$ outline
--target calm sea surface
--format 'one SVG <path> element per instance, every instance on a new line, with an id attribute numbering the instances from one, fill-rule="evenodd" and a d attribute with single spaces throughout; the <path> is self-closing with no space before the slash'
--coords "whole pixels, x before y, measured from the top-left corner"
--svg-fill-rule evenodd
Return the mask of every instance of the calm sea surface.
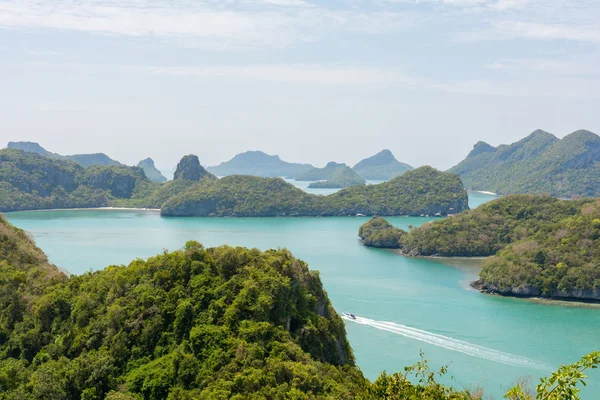
<path id="1" fill-rule="evenodd" d="M 176 250 L 189 240 L 196 240 L 207 246 L 226 244 L 264 249 L 285 247 L 318 270 L 336 310 L 352 312 L 360 317 L 358 322 L 346 322 L 347 332 L 359 365 L 367 377 L 373 379 L 383 370 L 396 371 L 418 360 L 420 349 L 436 367 L 449 363 L 455 386 L 480 386 L 499 400 L 504 389 L 518 377 L 532 375 L 534 383 L 561 363 L 573 362 L 586 353 L 600 349 L 600 308 L 583 308 L 483 295 L 469 288 L 468 283 L 476 277 L 477 269 L 471 262 L 453 261 L 454 268 L 434 260 L 406 258 L 389 251 L 367 248 L 361 245 L 357 237 L 358 227 L 367 220 L 362 218 L 162 218 L 156 212 L 123 211 L 43 211 L 7 214 L 8 218 L 15 225 L 32 233 L 37 243 L 48 255 L 52 262 L 76 274 L 155 255 L 165 249 Z M 600 399 L 600 372 L 590 372 L 591 384 L 584 393 L 584 399 Z M 394 225 L 405 228 L 410 224 L 419 225 L 428 220 L 421 218 L 389 218 Z M 470 199 L 472 208 L 494 197 L 471 192 Z"/>

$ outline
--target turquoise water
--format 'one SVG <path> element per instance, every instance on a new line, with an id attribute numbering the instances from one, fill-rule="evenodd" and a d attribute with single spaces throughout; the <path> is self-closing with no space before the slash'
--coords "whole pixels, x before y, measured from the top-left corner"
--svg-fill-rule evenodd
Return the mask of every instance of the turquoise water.
<path id="1" fill-rule="evenodd" d="M 320 195 L 327 195 L 332 194 L 342 189 L 313 188 L 308 188 L 311 182 L 307 181 L 298 181 L 291 179 L 284 178 L 285 181 L 303 190 L 308 193 Z M 376 184 L 384 182 L 380 180 L 368 180 L 366 184 Z"/>
<path id="2" fill-rule="evenodd" d="M 499 400 L 504 389 L 518 377 L 532 375 L 534 382 L 560 364 L 575 361 L 582 355 L 600 348 L 600 309 L 568 307 L 535 303 L 531 301 L 483 295 L 469 288 L 468 284 L 478 272 L 465 264 L 459 268 L 450 267 L 433 260 L 405 258 L 392 252 L 362 246 L 356 236 L 357 229 L 366 218 L 187 218 L 183 219 L 163 218 L 152 212 L 116 211 L 45 211 L 7 214 L 9 221 L 33 234 L 38 245 L 48 254 L 51 261 L 73 273 L 79 273 L 113 264 L 127 263 L 136 257 L 147 257 L 168 249 L 179 249 L 187 240 L 195 239 L 207 246 L 226 244 L 254 247 L 262 249 L 285 247 L 321 272 L 321 277 L 336 310 L 353 312 L 365 320 L 345 323 L 359 365 L 367 377 L 373 379 L 383 370 L 396 371 L 418 360 L 420 348 L 436 367 L 449 363 L 457 386 L 481 385 Z M 591 372 L 591 385 L 584 394 L 584 399 L 594 399 L 600 391 L 600 372 Z M 427 220 L 422 218 L 390 218 L 392 224 L 405 228 L 410 224 L 417 225 Z M 486 197 L 471 198 L 474 205 Z"/>

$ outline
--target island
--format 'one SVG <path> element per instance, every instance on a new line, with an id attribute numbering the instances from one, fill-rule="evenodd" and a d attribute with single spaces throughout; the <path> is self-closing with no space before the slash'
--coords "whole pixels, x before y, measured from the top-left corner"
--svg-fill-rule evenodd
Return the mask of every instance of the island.
<path id="1" fill-rule="evenodd" d="M 182 193 L 171 198 L 162 205 L 161 216 L 220 216 L 257 217 L 294 216 L 337 216 L 380 215 L 384 216 L 434 214 L 444 215 L 468 209 L 468 197 L 460 179 L 457 175 L 439 171 L 431 167 L 421 167 L 389 181 L 375 185 L 363 185 L 349 187 L 327 196 L 309 194 L 279 178 L 264 178 L 236 175 L 222 178 L 218 180 L 207 180 Z"/>
<path id="2" fill-rule="evenodd" d="M 0 212 L 47 209 L 116 207 L 137 208 L 160 208 L 164 202 L 174 196 L 183 192 L 203 180 L 217 179 L 202 167 L 197 157 L 192 155 L 184 157 L 179 165 L 173 181 L 162 184 L 150 181 L 141 167 L 91 165 L 86 168 L 74 161 L 43 156 L 37 153 L 11 149 L 2 149 L 0 153 Z"/>
<path id="3" fill-rule="evenodd" d="M 263 177 L 294 177 L 304 173 L 313 168 L 313 166 L 309 164 L 292 163 L 281 160 L 279 156 L 267 154 L 261 151 L 248 151 L 235 156 L 230 160 L 222 163 L 217 166 L 207 167 L 208 171 L 215 175 L 220 177 L 234 175 L 247 175 Z"/>
<path id="4" fill-rule="evenodd" d="M 414 169 L 412 166 L 401 162 L 396 159 L 390 150 L 385 149 L 380 152 L 357 163 L 353 168 L 356 173 L 367 180 L 388 180 L 401 175 L 408 171 Z"/>
<path id="5" fill-rule="evenodd" d="M 323 181 L 313 182 L 309 184 L 308 188 L 343 188 L 359 185 L 363 185 L 367 182 L 349 167 L 344 165 L 336 168 L 336 169 L 329 179 Z"/>
<path id="6" fill-rule="evenodd" d="M 358 234 L 362 242 L 365 246 L 378 248 L 393 249 L 401 249 L 401 238 L 408 233 L 392 225 L 384 217 L 374 217 L 361 226 Z"/>
<path id="7" fill-rule="evenodd" d="M 541 194 L 548 193 L 558 198 L 600 197 L 600 136 L 586 130 L 579 130 L 560 139 L 545 131 L 538 130 L 516 143 L 494 147 L 484 142 L 478 142 L 466 159 L 448 171 L 460 175 L 467 189 L 504 194 Z"/>
<path id="8" fill-rule="evenodd" d="M 234 175 L 219 179 L 201 166 L 197 155 L 184 156 L 177 167 L 173 180 L 165 183 L 152 182 L 140 167 L 114 166 L 82 166 L 72 161 L 46 157 L 35 153 L 3 148 L 0 152 L 0 212 L 45 209 L 113 207 L 161 209 L 162 216 L 319 216 L 394 215 L 447 214 L 468 209 L 467 193 L 457 175 L 436 170 L 430 167 L 423 167 L 387 182 L 376 185 L 362 185 L 349 187 L 329 196 L 311 195 L 280 178 L 265 178 L 241 175 Z"/>
<path id="9" fill-rule="evenodd" d="M 436 380 L 446 372 L 435 373 L 425 359 L 399 373 L 383 373 L 373 382 L 368 381 L 356 365 L 343 320 L 333 308 L 318 274 L 286 249 L 264 251 L 226 246 L 209 248 L 190 240 L 182 249 L 132 261 L 129 265 L 116 265 L 78 276 L 70 275 L 52 264 L 25 232 L 14 227 L 0 215 L 0 283 L 0 339 L 0 381 L 3 399 L 105 399 L 109 400 L 218 399 L 272 398 L 277 399 L 422 399 L 424 393 L 437 400 L 481 400 L 480 393 L 448 386 Z M 543 379 L 539 387 L 542 393 L 560 390 L 572 393 L 583 378 L 572 381 Z M 506 395 L 508 399 L 534 400 L 523 393 L 523 387 L 517 386 Z M 600 364 L 600 351 L 583 358 L 592 368 Z M 579 363 L 569 367 L 578 372 Z M 425 374 L 427 380 L 418 379 Z"/>
<path id="10" fill-rule="evenodd" d="M 366 246 L 397 249 L 403 254 L 409 256 L 474 257 L 486 257 L 478 280 L 472 286 L 484 292 L 517 297 L 540 297 L 584 301 L 600 301 L 600 202 L 594 199 L 583 199 L 575 201 L 560 200 L 546 195 L 510 195 L 456 215 L 424 224 L 407 232 L 393 226 L 381 218 L 369 221 L 360 228 L 359 235 Z"/>

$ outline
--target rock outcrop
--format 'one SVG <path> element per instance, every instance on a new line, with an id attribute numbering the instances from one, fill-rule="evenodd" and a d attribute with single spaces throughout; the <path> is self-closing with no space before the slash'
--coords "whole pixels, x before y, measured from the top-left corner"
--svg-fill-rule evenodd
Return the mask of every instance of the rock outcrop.
<path id="1" fill-rule="evenodd" d="M 174 176 L 174 180 L 180 180 L 199 181 L 204 178 L 209 179 L 215 179 L 217 178 L 202 167 L 198 158 L 196 155 L 188 155 L 184 156 L 177 166 Z"/>
<path id="2" fill-rule="evenodd" d="M 161 172 L 155 167 L 154 161 L 150 158 L 146 158 L 138 163 L 137 167 L 139 167 L 143 169 L 146 176 L 149 179 L 154 182 L 163 183 L 167 181 L 167 178 L 163 176 Z"/>

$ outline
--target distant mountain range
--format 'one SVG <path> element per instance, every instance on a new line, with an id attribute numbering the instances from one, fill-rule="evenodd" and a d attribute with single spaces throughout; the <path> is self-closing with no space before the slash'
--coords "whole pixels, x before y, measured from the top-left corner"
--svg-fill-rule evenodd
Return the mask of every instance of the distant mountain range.
<path id="1" fill-rule="evenodd" d="M 501 194 L 522 193 L 548 193 L 554 196 L 565 198 L 574 196 L 595 197 L 600 196 L 600 136 L 586 130 L 579 130 L 560 139 L 549 133 L 541 130 L 537 130 L 516 143 L 495 147 L 483 142 L 478 142 L 465 160 L 449 170 L 460 175 L 467 189 L 491 191 Z"/>
<path id="2" fill-rule="evenodd" d="M 222 163 L 217 166 L 207 167 L 208 171 L 217 176 L 242 175 L 249 175 L 263 177 L 294 177 L 302 174 L 315 167 L 309 164 L 290 163 L 282 160 L 276 155 L 269 155 L 261 151 L 248 151 L 237 155 L 230 160 Z"/>
<path id="3" fill-rule="evenodd" d="M 360 176 L 367 180 L 388 180 L 401 175 L 406 172 L 414 169 L 412 166 L 398 161 L 391 152 L 390 150 L 385 149 L 375 155 L 365 159 L 356 164 L 352 169 Z"/>
<path id="4" fill-rule="evenodd" d="M 92 165 L 124 165 L 112 159 L 105 154 L 101 153 L 89 154 L 63 155 L 50 152 L 45 149 L 37 143 L 33 142 L 9 142 L 7 147 L 10 149 L 15 149 L 38 154 L 48 157 L 58 159 L 65 159 L 74 161 L 85 167 Z"/>
<path id="5" fill-rule="evenodd" d="M 250 151 L 236 155 L 233 159 L 216 166 L 206 168 L 216 176 L 240 175 L 248 175 L 264 177 L 284 177 L 307 181 L 326 180 L 331 178 L 336 167 L 346 165 L 332 162 L 323 168 L 317 168 L 309 164 L 290 163 L 282 160 L 277 155 L 269 155 L 261 151 Z M 365 180 L 389 180 L 414 168 L 409 165 L 398 161 L 388 149 L 383 151 L 358 163 L 352 169 Z"/>

